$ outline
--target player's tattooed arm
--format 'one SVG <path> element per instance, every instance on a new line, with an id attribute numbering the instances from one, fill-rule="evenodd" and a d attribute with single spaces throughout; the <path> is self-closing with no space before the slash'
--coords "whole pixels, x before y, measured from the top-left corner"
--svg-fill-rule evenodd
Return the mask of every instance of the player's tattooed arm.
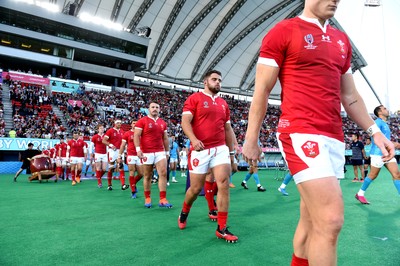
<path id="1" fill-rule="evenodd" d="M 354 104 L 358 102 L 359 101 L 356 100 L 352 101 L 349 105 L 349 107 Z"/>

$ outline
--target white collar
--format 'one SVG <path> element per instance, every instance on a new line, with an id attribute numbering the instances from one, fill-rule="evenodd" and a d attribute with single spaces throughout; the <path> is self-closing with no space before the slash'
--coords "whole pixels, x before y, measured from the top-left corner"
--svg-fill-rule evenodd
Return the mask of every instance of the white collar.
<path id="1" fill-rule="evenodd" d="M 204 93 L 203 94 L 209 97 L 214 101 L 215 101 L 215 99 L 219 97 L 217 94 L 213 96 L 213 95 L 206 93 L 204 90 L 200 92 Z"/>
<path id="2" fill-rule="evenodd" d="M 316 18 L 310 18 L 303 15 L 300 15 L 299 18 L 310 23 L 316 24 L 324 33 L 326 33 L 327 27 L 329 24 L 329 20 L 326 20 L 324 25 L 322 27 L 318 19 Z"/>

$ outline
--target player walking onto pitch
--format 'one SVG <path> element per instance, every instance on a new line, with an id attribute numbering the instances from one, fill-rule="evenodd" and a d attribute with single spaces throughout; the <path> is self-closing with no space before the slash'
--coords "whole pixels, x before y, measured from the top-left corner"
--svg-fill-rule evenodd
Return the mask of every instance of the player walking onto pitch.
<path id="1" fill-rule="evenodd" d="M 225 100 L 216 95 L 220 92 L 222 79 L 220 71 L 210 70 L 204 76 L 204 91 L 196 93 L 188 97 L 184 105 L 182 116 L 182 129 L 191 142 L 191 149 L 189 157 L 190 186 L 186 193 L 181 213 L 178 219 L 178 227 L 183 230 L 186 226 L 188 216 L 192 205 L 203 188 L 208 170 L 211 169 L 212 173 L 217 183 L 218 190 L 217 205 L 218 207 L 216 236 L 230 242 L 236 242 L 239 238 L 227 229 L 227 224 L 229 204 L 229 178 L 234 155 L 233 138 L 234 134 L 230 122 L 230 112 L 229 107 Z M 212 125 L 213 130 L 209 130 Z"/>

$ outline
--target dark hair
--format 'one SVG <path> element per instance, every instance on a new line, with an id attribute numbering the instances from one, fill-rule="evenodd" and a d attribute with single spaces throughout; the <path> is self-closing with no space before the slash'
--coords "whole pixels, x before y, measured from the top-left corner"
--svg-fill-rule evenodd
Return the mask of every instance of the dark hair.
<path id="1" fill-rule="evenodd" d="M 360 138 L 360 134 L 357 132 L 353 132 L 352 135 L 355 135 L 357 138 L 358 140 Z"/>
<path id="2" fill-rule="evenodd" d="M 383 106 L 384 105 L 381 105 L 377 106 L 374 110 L 374 115 L 377 117 L 379 117 L 379 112 Z"/>
<path id="3" fill-rule="evenodd" d="M 34 144 L 33 143 L 29 143 L 28 146 L 29 147 L 34 146 Z"/>
<path id="4" fill-rule="evenodd" d="M 220 75 L 221 76 L 222 76 L 221 72 L 217 70 L 210 70 L 206 72 L 203 77 L 203 80 L 207 79 L 208 77 L 215 73 L 216 74 Z"/>

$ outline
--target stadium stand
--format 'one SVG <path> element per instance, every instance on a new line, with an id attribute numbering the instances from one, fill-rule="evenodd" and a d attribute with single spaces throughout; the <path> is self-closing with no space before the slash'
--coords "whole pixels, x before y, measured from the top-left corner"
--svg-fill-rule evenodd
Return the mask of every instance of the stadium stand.
<path id="1" fill-rule="evenodd" d="M 17 133 L 17 137 L 30 138 L 57 138 L 62 135 L 68 135 L 71 129 L 77 129 L 84 133 L 87 141 L 95 132 L 96 126 L 100 123 L 106 125 L 106 128 L 110 128 L 116 115 L 122 117 L 124 124 L 129 124 L 132 119 L 139 119 L 146 114 L 149 103 L 154 102 L 161 103 L 161 116 L 169 124 L 169 134 L 177 136 L 178 141 L 182 146 L 185 138 L 180 123 L 184 100 L 193 92 L 184 90 L 166 89 L 158 89 L 151 86 L 147 87 L 140 87 L 132 86 L 128 91 L 117 91 L 85 90 L 84 86 L 79 87 L 71 93 L 51 92 L 44 86 L 9 80 L 4 80 L 4 84 L 10 84 L 10 97 L 12 105 L 13 125 Z M 231 124 L 237 136 L 239 145 L 243 145 L 247 124 L 247 120 L 250 103 L 246 101 L 235 99 L 233 95 L 223 94 L 221 95 L 228 103 L 231 110 Z M 276 129 L 281 111 L 279 105 L 270 105 L 263 124 L 260 135 L 260 140 L 264 148 L 278 148 L 276 137 Z M 343 116 L 343 129 L 345 136 L 346 149 L 350 149 L 351 133 L 358 132 L 361 136 L 362 141 L 367 135 L 349 117 Z M 389 122 L 392 132 L 392 140 L 397 141 L 400 135 L 399 122 L 399 117 L 396 115 L 391 117 Z M 2 97 L 0 97 L 0 136 L 7 136 L 4 119 Z M 61 117 L 57 117 L 54 110 L 61 110 Z M 64 83 L 60 77 L 57 86 Z M 65 121 L 66 126 L 61 122 Z"/>
<path id="2" fill-rule="evenodd" d="M 6 137 L 5 127 L 6 127 L 5 121 L 4 118 L 4 113 L 3 96 L 3 90 L 1 82 L 0 85 L 0 137 Z"/>

